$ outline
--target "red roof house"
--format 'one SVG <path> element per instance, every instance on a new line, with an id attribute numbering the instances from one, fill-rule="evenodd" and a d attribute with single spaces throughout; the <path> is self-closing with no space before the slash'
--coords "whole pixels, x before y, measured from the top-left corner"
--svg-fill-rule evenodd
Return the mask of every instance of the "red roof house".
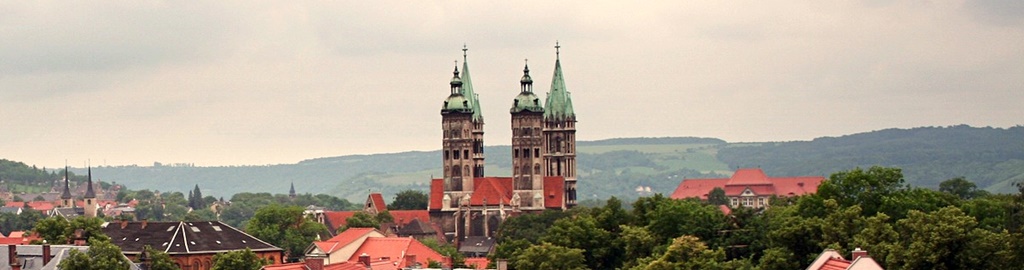
<path id="1" fill-rule="evenodd" d="M 351 228 L 326 241 L 314 242 L 307 250 L 306 254 L 307 258 L 322 259 L 325 266 L 344 262 L 355 263 L 359 265 L 369 265 L 374 269 L 401 269 L 405 267 L 420 266 L 427 266 L 429 261 L 445 262 L 445 258 L 441 255 L 413 238 L 403 237 L 388 237 L 373 228 Z"/>
<path id="2" fill-rule="evenodd" d="M 826 179 L 822 176 L 780 177 L 769 177 L 759 168 L 746 168 L 737 170 L 730 178 L 690 179 L 684 179 L 670 197 L 674 199 L 699 198 L 706 201 L 710 192 L 715 188 L 721 188 L 725 191 L 725 195 L 730 199 L 730 207 L 767 207 L 770 196 L 790 197 L 816 193 L 818 186 Z"/>
<path id="3" fill-rule="evenodd" d="M 831 249 L 827 249 L 818 256 L 807 269 L 808 270 L 885 270 L 877 262 L 870 257 L 866 251 L 865 251 L 858 248 L 851 253 L 852 260 L 845 260 L 837 251 Z"/>

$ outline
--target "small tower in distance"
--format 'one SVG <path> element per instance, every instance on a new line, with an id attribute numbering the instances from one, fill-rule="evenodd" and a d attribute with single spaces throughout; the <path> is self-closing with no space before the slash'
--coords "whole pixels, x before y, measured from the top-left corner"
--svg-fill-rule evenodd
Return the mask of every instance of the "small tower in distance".
<path id="1" fill-rule="evenodd" d="M 63 208 L 67 208 L 74 207 L 74 203 L 73 198 L 70 192 L 70 190 L 68 166 L 65 166 L 64 188 L 62 192 L 61 198 L 61 202 L 60 206 Z"/>
<path id="2" fill-rule="evenodd" d="M 86 192 L 84 196 L 85 204 L 84 209 L 85 211 L 84 216 L 91 218 L 97 217 L 98 211 L 98 205 L 96 200 L 96 196 L 93 187 L 93 183 L 91 175 L 91 165 L 88 169 L 88 176 L 87 187 Z"/>
<path id="3" fill-rule="evenodd" d="M 296 198 L 297 195 L 294 186 L 294 182 L 292 182 L 291 185 L 289 193 L 289 197 L 293 199 Z"/>

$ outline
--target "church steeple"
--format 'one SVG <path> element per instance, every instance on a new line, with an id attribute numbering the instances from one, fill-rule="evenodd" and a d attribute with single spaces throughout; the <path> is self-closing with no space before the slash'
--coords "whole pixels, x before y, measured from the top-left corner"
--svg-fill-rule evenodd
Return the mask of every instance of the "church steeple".
<path id="1" fill-rule="evenodd" d="M 88 173 L 87 188 L 86 192 L 84 196 L 85 199 L 95 199 L 96 197 L 93 187 L 93 183 L 91 175 L 91 165 L 88 169 Z"/>
<path id="2" fill-rule="evenodd" d="M 576 118 L 573 108 L 570 92 L 567 91 L 560 62 L 560 46 L 556 41 L 556 62 L 550 90 L 545 103 L 543 119 L 544 123 L 544 176 L 560 176 L 565 178 L 565 207 L 571 207 L 576 204 L 576 151 L 575 128 Z"/>
<path id="3" fill-rule="evenodd" d="M 289 197 L 291 198 L 295 198 L 297 195 L 294 186 L 294 182 L 292 182 L 291 185 L 289 193 Z"/>
<path id="4" fill-rule="evenodd" d="M 69 181 L 70 181 L 68 169 L 69 169 L 67 165 L 65 167 L 64 188 L 61 195 L 61 201 L 60 206 L 65 208 L 74 206 L 73 197 L 70 192 L 70 186 Z"/>
<path id="5" fill-rule="evenodd" d="M 468 49 L 465 44 L 462 50 L 464 58 L 463 63 L 461 80 L 462 84 L 462 93 L 468 102 L 470 107 L 473 111 L 472 118 L 473 122 L 483 122 L 482 112 L 479 103 L 479 96 L 474 91 L 468 65 L 468 58 L 467 53 Z"/>

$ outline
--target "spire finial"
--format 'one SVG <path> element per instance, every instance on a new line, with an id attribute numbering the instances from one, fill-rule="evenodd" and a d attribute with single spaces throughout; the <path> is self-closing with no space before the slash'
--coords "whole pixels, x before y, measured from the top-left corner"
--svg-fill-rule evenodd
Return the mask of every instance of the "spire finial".
<path id="1" fill-rule="evenodd" d="M 524 73 L 528 73 L 529 72 L 528 63 L 528 59 L 524 59 L 524 64 L 525 62 L 524 69 Z"/>
<path id="2" fill-rule="evenodd" d="M 556 51 L 556 60 L 560 54 L 560 46 L 558 41 L 556 39 L 556 47 L 555 45 Z"/>
<path id="3" fill-rule="evenodd" d="M 467 53 L 468 49 L 465 43 L 464 44 L 462 51 L 464 52 L 464 62 L 467 57 Z"/>

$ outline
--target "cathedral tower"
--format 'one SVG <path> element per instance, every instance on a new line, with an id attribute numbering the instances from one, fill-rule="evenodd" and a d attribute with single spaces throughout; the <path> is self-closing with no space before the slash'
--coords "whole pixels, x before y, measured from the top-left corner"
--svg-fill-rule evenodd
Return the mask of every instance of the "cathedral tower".
<path id="1" fill-rule="evenodd" d="M 510 110 L 511 116 L 512 142 L 512 160 L 513 188 L 522 200 L 521 205 L 526 208 L 533 207 L 543 207 L 542 205 L 534 206 L 534 197 L 543 197 L 543 174 L 541 169 L 543 160 L 541 152 L 543 145 L 542 131 L 544 110 L 532 88 L 533 81 L 529 73 L 528 64 L 523 69 L 524 73 L 520 81 L 520 91 L 513 101 L 513 105 Z"/>
<path id="2" fill-rule="evenodd" d="M 545 152 L 543 153 L 544 165 L 543 172 L 545 176 L 562 176 L 565 180 L 565 203 L 568 208 L 576 204 L 576 149 L 575 129 L 576 117 L 574 113 L 571 97 L 571 93 L 566 90 L 565 84 L 560 63 L 560 47 L 556 42 L 556 62 L 550 90 L 546 99 L 543 115 L 543 141 Z"/>
<path id="3" fill-rule="evenodd" d="M 449 202 L 457 201 L 473 191 L 473 178 L 483 176 L 484 163 L 483 142 L 483 119 L 478 101 L 478 97 L 474 92 L 468 70 L 468 63 L 465 62 L 467 49 L 463 47 L 464 57 L 463 73 L 461 77 L 457 65 L 450 83 L 450 94 L 444 103 L 441 111 L 442 117 L 443 143 L 444 186 L 445 196 Z"/>

